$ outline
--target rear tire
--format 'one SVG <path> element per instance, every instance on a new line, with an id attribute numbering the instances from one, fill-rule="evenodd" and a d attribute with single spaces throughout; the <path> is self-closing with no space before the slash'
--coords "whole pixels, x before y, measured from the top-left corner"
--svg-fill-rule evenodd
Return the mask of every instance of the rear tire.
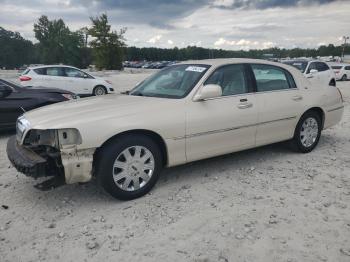
<path id="1" fill-rule="evenodd" d="M 96 86 L 93 90 L 93 94 L 94 96 L 98 96 L 107 94 L 107 91 L 105 87 L 103 86 Z"/>
<path id="2" fill-rule="evenodd" d="M 313 111 L 309 111 L 304 114 L 299 121 L 295 130 L 294 136 L 290 143 L 291 146 L 294 151 L 304 153 L 308 153 L 312 151 L 317 145 L 319 141 L 321 135 L 322 125 L 321 116 L 317 112 Z"/>
<path id="3" fill-rule="evenodd" d="M 126 135 L 116 139 L 104 146 L 98 154 L 97 167 L 97 177 L 100 183 L 105 190 L 114 197 L 121 200 L 131 200 L 142 196 L 148 193 L 153 187 L 157 181 L 162 168 L 162 158 L 161 151 L 156 143 L 149 137 L 141 135 Z"/>
<path id="4" fill-rule="evenodd" d="M 341 80 L 343 81 L 347 81 L 348 80 L 347 75 L 343 75 Z"/>

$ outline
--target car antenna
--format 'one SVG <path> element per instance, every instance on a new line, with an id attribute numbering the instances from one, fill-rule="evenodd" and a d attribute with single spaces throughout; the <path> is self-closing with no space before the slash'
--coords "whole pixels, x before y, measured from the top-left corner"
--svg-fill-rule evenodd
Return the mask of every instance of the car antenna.
<path id="1" fill-rule="evenodd" d="M 26 110 L 22 107 L 20 107 L 24 114 L 25 112 L 26 114 Z"/>

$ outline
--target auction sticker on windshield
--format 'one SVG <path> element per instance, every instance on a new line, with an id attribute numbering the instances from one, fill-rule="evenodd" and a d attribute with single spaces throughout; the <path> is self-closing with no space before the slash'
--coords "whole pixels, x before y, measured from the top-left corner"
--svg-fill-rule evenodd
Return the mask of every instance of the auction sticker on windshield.
<path id="1" fill-rule="evenodd" d="M 190 66 L 186 68 L 186 71 L 200 72 L 201 73 L 207 69 L 204 67 L 194 66 Z"/>

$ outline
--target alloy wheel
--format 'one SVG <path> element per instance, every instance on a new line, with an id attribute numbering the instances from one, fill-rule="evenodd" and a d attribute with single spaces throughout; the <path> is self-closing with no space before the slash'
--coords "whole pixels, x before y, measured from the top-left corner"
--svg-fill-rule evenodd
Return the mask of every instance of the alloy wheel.
<path id="1" fill-rule="evenodd" d="M 155 164 L 154 157 L 150 150 L 145 147 L 141 146 L 133 146 L 127 148 L 120 153 L 116 159 L 113 166 L 113 179 L 116 185 L 121 189 L 125 191 L 135 191 L 145 186 L 151 178 L 153 174 L 155 168 Z"/>
<path id="2" fill-rule="evenodd" d="M 308 148 L 309 147 L 313 146 L 317 139 L 319 131 L 319 128 L 317 120 L 314 118 L 310 117 L 306 119 L 305 120 L 301 127 L 300 136 L 300 140 L 303 146 Z"/>
<path id="3" fill-rule="evenodd" d="M 95 94 L 96 96 L 105 95 L 106 93 L 105 89 L 102 87 L 97 87 L 95 90 Z"/>

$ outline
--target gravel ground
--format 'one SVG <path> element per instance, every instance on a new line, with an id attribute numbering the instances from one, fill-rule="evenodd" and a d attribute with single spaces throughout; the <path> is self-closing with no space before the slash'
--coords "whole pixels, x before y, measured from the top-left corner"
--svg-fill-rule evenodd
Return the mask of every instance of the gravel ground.
<path id="1" fill-rule="evenodd" d="M 350 147 L 350 82 L 338 83 L 347 101 L 343 120 L 339 125 L 323 132 L 319 145 L 314 152 L 304 155 L 291 152 L 284 145 L 278 144 L 197 162 L 165 170 L 151 194 L 133 201 L 123 202 L 110 198 L 94 181 L 81 185 L 69 185 L 47 192 L 38 191 L 32 186 L 39 182 L 23 176 L 11 167 L 6 155 L 6 143 L 10 134 L 0 134 L 0 261 L 7 261 L 182 261 L 269 261 L 323 261 L 350 262 L 350 186 L 349 163 Z M 149 74 L 143 72 L 138 74 L 123 73 L 117 75 L 105 74 L 116 85 L 123 83 L 127 89 Z"/>

